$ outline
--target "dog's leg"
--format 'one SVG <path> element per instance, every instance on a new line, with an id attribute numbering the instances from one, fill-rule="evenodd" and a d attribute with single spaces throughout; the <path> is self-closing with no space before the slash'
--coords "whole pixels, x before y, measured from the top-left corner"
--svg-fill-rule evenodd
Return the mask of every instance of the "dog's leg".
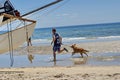
<path id="1" fill-rule="evenodd" d="M 88 58 L 88 56 L 86 52 L 85 51 L 84 54 L 87 55 Z"/>
<path id="2" fill-rule="evenodd" d="M 72 57 L 75 53 L 76 52 L 72 52 Z"/>
<path id="3" fill-rule="evenodd" d="M 83 55 L 84 54 L 80 53 L 82 57 L 83 59 Z"/>

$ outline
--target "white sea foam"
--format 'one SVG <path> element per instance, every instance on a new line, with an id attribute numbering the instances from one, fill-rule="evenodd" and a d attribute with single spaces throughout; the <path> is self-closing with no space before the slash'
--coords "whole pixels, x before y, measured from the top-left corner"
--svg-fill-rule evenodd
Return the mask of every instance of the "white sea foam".
<path id="1" fill-rule="evenodd" d="M 82 42 L 94 41 L 107 40 L 105 41 L 110 40 L 115 40 L 116 38 L 116 40 L 120 39 L 120 36 L 107 36 L 103 37 L 81 37 L 67 38 L 63 38 L 63 43 L 74 43 L 79 42 L 77 43 Z M 40 44 L 50 44 L 52 40 L 52 38 L 50 39 L 34 39 L 33 38 L 32 43 L 37 45 Z"/>
<path id="2" fill-rule="evenodd" d="M 85 37 L 77 37 L 73 38 L 63 38 L 63 41 L 67 41 L 66 40 L 68 41 L 71 40 L 69 41 L 74 40 L 83 40 L 87 38 Z"/>
<path id="3" fill-rule="evenodd" d="M 120 36 L 107 36 L 105 37 L 97 37 L 100 39 L 111 39 L 114 38 L 112 39 L 116 38 L 120 38 Z"/>
<path id="4" fill-rule="evenodd" d="M 81 37 L 69 38 L 63 38 L 63 41 L 67 41 L 65 40 L 69 41 L 80 40 L 91 40 L 104 39 L 120 39 L 120 36 L 106 36 L 104 37 Z"/>

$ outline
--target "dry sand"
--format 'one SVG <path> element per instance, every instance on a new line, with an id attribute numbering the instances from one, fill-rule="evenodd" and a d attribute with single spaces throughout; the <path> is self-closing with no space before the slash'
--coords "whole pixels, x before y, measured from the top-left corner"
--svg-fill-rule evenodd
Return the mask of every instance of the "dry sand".
<path id="1" fill-rule="evenodd" d="M 0 69 L 0 80 L 120 80 L 120 67 L 118 66 L 111 66 L 107 67 L 109 66 L 103 67 L 102 66 L 100 67 L 84 66 L 80 66 L 82 67 L 47 67 L 31 68 L 13 68 L 7 69 L 3 68 L 5 69 Z"/>

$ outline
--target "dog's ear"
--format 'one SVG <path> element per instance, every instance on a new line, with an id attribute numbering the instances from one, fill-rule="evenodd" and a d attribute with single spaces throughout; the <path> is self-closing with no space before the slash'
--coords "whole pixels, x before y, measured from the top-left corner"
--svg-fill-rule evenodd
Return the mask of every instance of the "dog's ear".
<path id="1" fill-rule="evenodd" d="M 76 44 L 73 45 L 76 46 Z"/>

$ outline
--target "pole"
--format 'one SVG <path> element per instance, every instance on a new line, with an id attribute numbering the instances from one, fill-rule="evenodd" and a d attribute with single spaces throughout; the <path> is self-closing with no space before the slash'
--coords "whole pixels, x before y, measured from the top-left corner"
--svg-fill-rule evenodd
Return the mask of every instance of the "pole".
<path id="1" fill-rule="evenodd" d="M 35 12 L 43 9 L 53 5 L 62 1 L 64 0 L 57 0 L 55 1 L 50 3 L 41 7 L 31 11 L 22 15 L 21 17 L 22 17 L 26 16 Z"/>

